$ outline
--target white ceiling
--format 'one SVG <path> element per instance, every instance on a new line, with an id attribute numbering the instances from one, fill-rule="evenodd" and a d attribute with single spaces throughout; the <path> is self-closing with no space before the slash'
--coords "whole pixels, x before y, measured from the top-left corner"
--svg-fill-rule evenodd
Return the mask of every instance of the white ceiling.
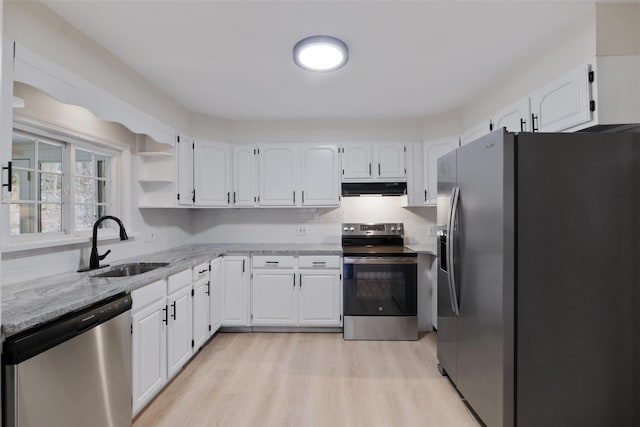
<path id="1" fill-rule="evenodd" d="M 568 26 L 593 5 L 591 1 L 497 2 L 475 1 L 266 1 L 67 1 L 53 0 L 44 2 L 49 8 L 117 56 L 147 79 L 194 112 L 231 119 L 370 118 L 404 118 L 423 117 L 461 107 L 504 78 L 508 71 L 547 44 L 555 34 Z M 292 60 L 292 48 L 298 40 L 313 34 L 325 34 L 342 38 L 350 48 L 350 61 L 344 68 L 328 74 L 310 73 L 296 67 Z"/>

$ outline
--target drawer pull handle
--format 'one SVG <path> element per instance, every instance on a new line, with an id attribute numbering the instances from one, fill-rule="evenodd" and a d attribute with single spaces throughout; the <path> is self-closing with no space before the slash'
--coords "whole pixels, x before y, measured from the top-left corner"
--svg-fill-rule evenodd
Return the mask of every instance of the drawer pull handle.
<path id="1" fill-rule="evenodd" d="M 207 272 L 209 270 L 207 269 L 203 270 L 202 270 L 198 272 L 198 274 L 202 274 Z"/>
<path id="2" fill-rule="evenodd" d="M 267 261 L 264 263 L 269 264 L 279 264 L 279 261 Z"/>

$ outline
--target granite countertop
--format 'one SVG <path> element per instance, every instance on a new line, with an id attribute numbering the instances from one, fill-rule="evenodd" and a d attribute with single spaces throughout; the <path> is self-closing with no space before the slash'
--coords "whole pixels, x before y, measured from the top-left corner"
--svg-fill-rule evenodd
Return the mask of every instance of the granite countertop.
<path id="1" fill-rule="evenodd" d="M 174 248 L 164 251 L 142 255 L 138 257 L 117 261 L 111 267 L 82 273 L 72 272 L 8 285 L 2 289 L 2 333 L 7 336 L 47 322 L 100 301 L 117 294 L 131 291 L 221 255 L 230 254 L 250 255 L 255 254 L 289 254 L 302 255 L 309 254 L 342 255 L 342 247 L 338 244 L 333 245 L 317 244 L 313 245 L 293 244 L 194 244 Z M 100 272 L 109 271 L 113 266 L 133 262 L 169 262 L 168 266 L 155 269 L 149 272 L 133 276 L 112 278 L 104 278 L 90 277 Z"/>
<path id="2" fill-rule="evenodd" d="M 410 249 L 419 254 L 428 254 L 432 255 L 437 256 L 437 248 L 436 244 L 409 244 L 405 246 Z"/>

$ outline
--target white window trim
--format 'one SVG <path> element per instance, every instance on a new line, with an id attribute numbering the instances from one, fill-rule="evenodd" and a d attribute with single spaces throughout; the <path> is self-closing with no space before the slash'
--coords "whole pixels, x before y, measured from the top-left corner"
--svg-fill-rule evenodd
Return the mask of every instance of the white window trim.
<path id="1" fill-rule="evenodd" d="M 127 233 L 131 239 L 138 235 L 131 227 L 131 204 L 123 203 L 131 198 L 131 186 L 124 184 L 131 181 L 131 156 L 129 144 L 119 141 L 111 141 L 59 125 L 17 113 L 14 117 L 13 128 L 19 131 L 59 141 L 66 141 L 76 148 L 85 149 L 98 153 L 111 156 L 110 166 L 111 170 L 111 214 L 120 218 L 127 229 Z M 2 203 L 2 253 L 68 245 L 83 244 L 91 241 L 91 230 L 75 231 L 69 234 L 59 233 L 37 233 L 14 236 L 10 236 L 9 219 L 10 202 Z M 114 229 L 98 230 L 98 241 L 119 240 L 119 234 Z M 72 218 L 66 217 L 66 225 L 70 227 Z M 73 212 L 68 208 L 67 216 L 73 216 Z"/>

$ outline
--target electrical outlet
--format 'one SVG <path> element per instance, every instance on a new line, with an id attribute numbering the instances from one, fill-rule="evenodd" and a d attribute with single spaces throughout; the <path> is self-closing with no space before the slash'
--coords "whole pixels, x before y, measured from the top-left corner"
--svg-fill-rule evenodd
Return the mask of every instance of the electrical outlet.
<path id="1" fill-rule="evenodd" d="M 301 224 L 297 226 L 296 233 L 299 236 L 305 236 L 307 233 L 307 226 L 303 224 Z"/>
<path id="2" fill-rule="evenodd" d="M 146 229 L 145 232 L 145 241 L 149 243 L 154 241 L 154 237 L 155 237 L 153 230 L 149 229 Z"/>
<path id="3" fill-rule="evenodd" d="M 428 236 L 432 237 L 436 236 L 436 226 L 434 225 L 429 225 L 428 228 Z"/>

